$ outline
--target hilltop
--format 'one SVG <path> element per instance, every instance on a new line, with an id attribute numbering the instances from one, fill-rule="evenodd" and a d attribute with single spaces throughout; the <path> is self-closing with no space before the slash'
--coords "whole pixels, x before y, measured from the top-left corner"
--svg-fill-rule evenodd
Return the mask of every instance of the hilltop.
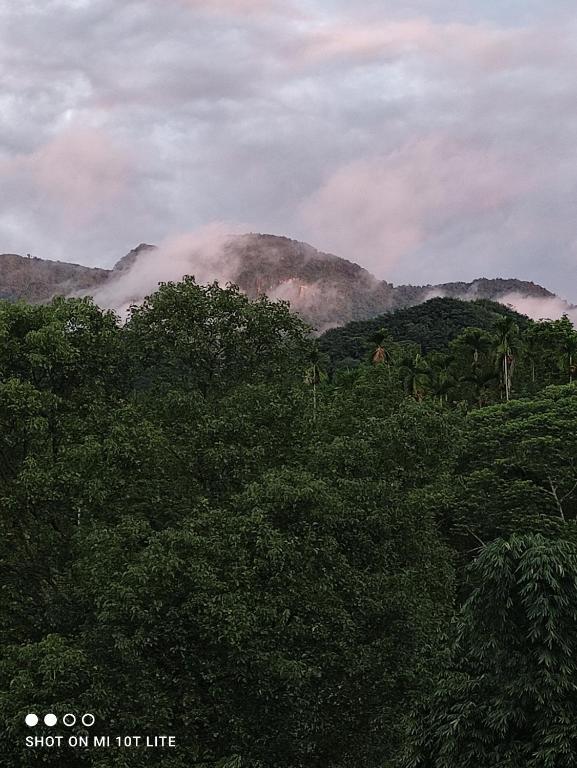
<path id="1" fill-rule="evenodd" d="M 329 356 L 332 369 L 341 365 L 353 366 L 367 358 L 371 338 L 382 329 L 388 330 L 395 342 L 412 342 L 419 346 L 423 354 L 446 349 L 450 341 L 459 336 L 465 328 L 474 327 L 488 331 L 492 331 L 498 318 L 504 315 L 512 315 L 520 328 L 525 328 L 530 322 L 528 318 L 501 304 L 485 299 L 466 301 L 449 297 L 432 298 L 421 304 L 380 315 L 369 320 L 351 322 L 342 327 L 329 330 L 320 337 L 319 343 L 321 350 Z"/>

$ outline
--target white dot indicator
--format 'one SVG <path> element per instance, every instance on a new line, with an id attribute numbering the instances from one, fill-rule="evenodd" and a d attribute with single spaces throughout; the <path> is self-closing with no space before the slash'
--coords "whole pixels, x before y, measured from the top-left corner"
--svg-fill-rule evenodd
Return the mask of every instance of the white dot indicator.
<path id="1" fill-rule="evenodd" d="M 57 724 L 57 718 L 54 714 L 50 713 L 45 715 L 44 720 L 45 725 L 52 727 Z"/>
<path id="2" fill-rule="evenodd" d="M 95 718 L 93 714 L 89 713 L 82 715 L 82 724 L 86 727 L 91 727 L 93 726 L 95 722 Z"/>
<path id="3" fill-rule="evenodd" d="M 34 727 L 38 724 L 39 720 L 38 716 L 35 714 L 31 713 L 26 716 L 25 721 L 26 725 L 30 727 Z"/>
<path id="4" fill-rule="evenodd" d="M 76 722 L 76 718 L 74 714 L 66 713 L 63 718 L 63 722 L 65 726 L 70 727 L 74 726 Z"/>

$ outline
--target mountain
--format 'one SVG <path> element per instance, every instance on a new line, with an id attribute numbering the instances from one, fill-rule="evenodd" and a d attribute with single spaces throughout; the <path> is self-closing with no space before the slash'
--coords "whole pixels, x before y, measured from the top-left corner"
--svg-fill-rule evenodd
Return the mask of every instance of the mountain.
<path id="1" fill-rule="evenodd" d="M 177 263 L 166 261 L 172 257 L 154 246 L 143 243 L 119 260 L 113 269 L 100 269 L 9 254 L 0 255 L 0 298 L 43 302 L 57 295 L 93 295 L 102 303 L 117 309 L 143 298 L 143 294 L 153 292 L 159 279 L 178 279 L 185 274 L 194 274 L 205 282 L 211 279 L 235 283 L 251 297 L 264 293 L 272 298 L 285 299 L 320 332 L 353 320 L 363 320 L 400 308 L 419 304 L 433 297 L 445 296 L 470 300 L 480 298 L 509 302 L 512 297 L 562 302 L 542 286 L 526 281 L 482 278 L 469 283 L 462 282 L 423 286 L 395 285 L 377 279 L 358 264 L 330 254 L 323 253 L 304 243 L 273 235 L 247 234 L 228 238 L 208 256 L 204 254 L 201 269 L 194 253 L 180 255 Z M 118 298 L 118 285 L 123 287 L 124 304 Z M 156 260 L 155 269 L 149 269 L 151 260 Z M 163 258 L 166 264 L 166 278 L 163 272 Z"/>
<path id="2" fill-rule="evenodd" d="M 109 270 L 88 267 L 63 262 L 42 260 L 36 257 L 24 257 L 14 254 L 0 254 L 0 298 L 14 300 L 21 298 L 34 302 L 45 301 L 56 295 L 67 295 L 73 292 L 89 291 L 98 287 L 108 278 Z"/>

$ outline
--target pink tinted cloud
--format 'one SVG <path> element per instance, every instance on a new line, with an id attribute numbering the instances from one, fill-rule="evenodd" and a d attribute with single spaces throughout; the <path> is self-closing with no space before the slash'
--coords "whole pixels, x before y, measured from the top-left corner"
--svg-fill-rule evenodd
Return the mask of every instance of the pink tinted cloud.
<path id="1" fill-rule="evenodd" d="M 373 24 L 359 24 L 343 22 L 318 27 L 304 39 L 304 55 L 311 59 L 329 59 L 341 57 L 370 58 L 388 54 L 397 55 L 410 52 L 427 53 L 448 53 L 452 51 L 466 51 L 470 54 L 488 53 L 510 41 L 512 34 L 502 30 L 486 26 L 451 23 L 447 24 L 436 23 L 426 18 L 415 18 L 400 21 L 380 22 Z"/>
<path id="2" fill-rule="evenodd" d="M 318 191 L 306 201 L 301 210 L 302 219 L 313 240 L 337 252 L 361 261 L 382 276 L 403 259 L 432 239 L 468 223 L 473 231 L 479 219 L 504 211 L 535 184 L 531 173 L 509 158 L 501 157 L 495 152 L 442 137 L 434 137 L 407 144 L 389 155 L 373 157 L 348 164 L 336 170 Z"/>
<path id="3" fill-rule="evenodd" d="M 0 166 L 0 172 L 11 177 L 12 181 L 27 186 L 40 197 L 42 204 L 50 205 L 66 221 L 86 223 L 118 200 L 124 192 L 131 177 L 131 160 L 104 132 L 91 128 L 77 126 L 68 128 L 30 154 L 17 156 Z"/>
<path id="4" fill-rule="evenodd" d="M 507 28 L 484 23 L 438 23 L 424 16 L 404 19 L 361 24 L 344 19 L 328 24 L 318 24 L 304 31 L 295 51 L 301 62 L 312 64 L 337 61 L 362 63 L 413 56 L 428 62 L 444 63 L 451 67 L 451 77 L 459 76 L 459 71 L 452 68 L 457 64 L 467 71 L 472 69 L 484 72 L 497 72 L 521 67 L 554 68 L 574 60 L 577 50 L 574 25 L 565 28 L 552 24 L 541 29 L 522 27 Z"/>

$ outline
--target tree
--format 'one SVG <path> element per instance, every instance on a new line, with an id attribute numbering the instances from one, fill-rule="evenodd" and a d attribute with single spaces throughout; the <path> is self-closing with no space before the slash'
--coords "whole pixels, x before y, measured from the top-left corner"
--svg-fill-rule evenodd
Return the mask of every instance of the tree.
<path id="1" fill-rule="evenodd" d="M 519 328 L 513 317 L 505 316 L 496 320 L 495 327 L 495 351 L 498 361 L 502 368 L 502 379 L 505 391 L 506 402 L 510 400 L 511 389 L 515 363 L 515 355 L 518 348 Z"/>
<path id="2" fill-rule="evenodd" d="M 429 390 L 432 396 L 438 398 L 440 403 L 447 403 L 455 388 L 456 383 L 454 373 L 454 360 L 453 355 L 439 352 L 431 352 L 427 357 L 427 364 L 430 372 L 429 385 Z"/>
<path id="3" fill-rule="evenodd" d="M 543 329 L 543 323 L 536 323 L 528 328 L 523 335 L 524 353 L 530 365 L 531 375 L 531 382 L 534 387 L 536 381 L 536 374 L 537 366 L 542 362 L 545 349 Z"/>
<path id="4" fill-rule="evenodd" d="M 123 331 L 129 359 L 142 387 L 154 385 L 186 386 L 198 390 L 208 397 L 215 395 L 230 386 L 231 382 L 267 382 L 284 376 L 287 383 L 296 378 L 302 379 L 312 344 L 307 326 L 292 312 L 287 302 L 271 302 L 265 296 L 251 302 L 235 285 L 223 288 L 216 283 L 206 286 L 199 286 L 193 278 L 186 277 L 181 283 L 166 283 L 140 305 L 131 308 L 130 317 Z"/>
<path id="5" fill-rule="evenodd" d="M 313 395 L 313 420 L 316 420 L 317 410 L 317 391 L 318 387 L 327 377 L 325 369 L 328 361 L 326 354 L 319 351 L 317 344 L 311 351 L 307 367 L 305 373 L 305 383 L 312 387 Z"/>
<path id="6" fill-rule="evenodd" d="M 418 345 L 424 355 L 432 351 L 444 351 L 453 340 L 467 327 L 475 327 L 489 332 L 493 332 L 495 322 L 499 317 L 508 316 L 513 317 L 521 329 L 532 323 L 529 319 L 498 303 L 486 300 L 464 301 L 447 297 L 431 299 L 423 303 L 389 312 L 368 320 L 354 321 L 342 327 L 328 330 L 320 338 L 321 349 L 329 354 L 332 368 L 338 368 L 342 360 L 364 360 L 367 356 L 367 348 L 374 349 L 375 345 L 370 340 L 383 329 L 388 330 L 396 343 L 411 342 Z"/>
<path id="7" fill-rule="evenodd" d="M 400 369 L 404 384 L 405 391 L 420 402 L 424 397 L 430 382 L 431 373 L 426 360 L 422 358 L 420 353 L 407 355 L 402 361 Z"/>
<path id="8" fill-rule="evenodd" d="M 373 347 L 371 354 L 371 361 L 373 365 L 385 364 L 389 370 L 394 357 L 397 345 L 393 341 L 390 331 L 383 328 L 378 331 L 372 336 L 370 340 Z"/>
<path id="9" fill-rule="evenodd" d="M 466 561 L 470 561 L 480 544 L 516 533 L 564 531 L 567 522 L 577 520 L 577 445 L 567 437 L 577 431 L 577 397 L 571 385 L 550 387 L 534 397 L 491 406 L 470 412 L 463 423 L 455 462 L 447 477 L 439 479 L 436 514 L 444 533 Z"/>
<path id="10" fill-rule="evenodd" d="M 475 366 L 472 370 L 466 373 L 461 377 L 461 381 L 471 388 L 474 400 L 479 408 L 489 404 L 494 398 L 494 393 L 498 386 L 498 374 L 495 373 L 494 367 L 486 367 L 482 368 Z"/>
<path id="11" fill-rule="evenodd" d="M 456 350 L 463 350 L 471 359 L 470 365 L 474 372 L 479 366 L 482 356 L 490 351 L 492 343 L 491 335 L 487 332 L 479 328 L 466 328 L 454 341 L 452 344 Z"/>
<path id="12" fill-rule="evenodd" d="M 576 363 L 577 353 L 577 332 L 566 314 L 562 319 L 557 322 L 556 327 L 559 332 L 559 349 L 560 365 L 562 370 L 568 377 L 569 383 L 572 383 L 577 369 Z"/>
<path id="13" fill-rule="evenodd" d="M 525 535 L 497 541 L 485 547 L 470 569 L 472 593 L 458 614 L 448 670 L 439 680 L 437 692 L 415 726 L 416 748 L 407 763 L 414 768 L 478 768 L 482 766 L 507 766 L 511 768 L 568 768 L 577 762 L 577 544 L 568 541 L 547 539 L 539 535 Z"/>
<path id="14" fill-rule="evenodd" d="M 0 302 L 0 376 L 5 379 L 12 377 L 28 382 L 38 389 L 63 397 L 84 395 L 89 399 L 115 389 L 122 390 L 125 383 L 124 361 L 121 352 L 120 331 L 115 314 L 103 312 L 89 299 L 66 299 L 56 298 L 48 305 L 28 305 L 21 303 Z"/>

